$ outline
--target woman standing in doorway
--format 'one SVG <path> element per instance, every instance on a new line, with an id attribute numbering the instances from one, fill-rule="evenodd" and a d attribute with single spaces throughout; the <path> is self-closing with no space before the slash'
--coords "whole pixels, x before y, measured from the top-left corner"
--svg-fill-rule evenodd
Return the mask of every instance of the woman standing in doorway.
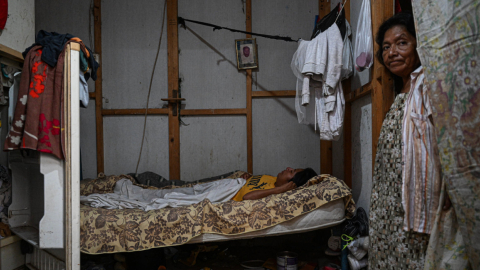
<path id="1" fill-rule="evenodd" d="M 430 103 L 423 82 L 424 78 L 423 71 L 416 49 L 416 36 L 413 15 L 406 13 L 399 13 L 384 22 L 379 29 L 376 40 L 380 47 L 377 58 L 392 74 L 402 81 L 402 86 L 384 120 L 378 142 L 374 169 L 369 221 L 370 225 L 369 269 L 423 269 L 426 249 L 438 205 L 441 184 L 439 162 L 436 147 Z"/>

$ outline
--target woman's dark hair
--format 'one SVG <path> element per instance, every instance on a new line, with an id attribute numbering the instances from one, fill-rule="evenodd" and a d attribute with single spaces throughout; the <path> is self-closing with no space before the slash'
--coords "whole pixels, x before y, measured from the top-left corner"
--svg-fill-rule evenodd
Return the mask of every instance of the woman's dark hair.
<path id="1" fill-rule="evenodd" d="M 296 173 L 292 179 L 289 181 L 293 181 L 296 185 L 298 187 L 302 186 L 303 185 L 309 180 L 314 177 L 318 175 L 317 174 L 312 168 L 307 168 L 302 171 Z"/>
<path id="2" fill-rule="evenodd" d="M 388 19 L 380 26 L 375 39 L 376 43 L 381 47 L 376 51 L 376 56 L 379 62 L 384 66 L 385 66 L 383 59 L 383 52 L 382 47 L 385 35 L 388 30 L 395 26 L 404 26 L 409 33 L 416 39 L 416 33 L 413 15 L 411 12 L 401 12 L 396 14 Z M 395 88 L 398 93 L 403 86 L 403 82 L 401 78 L 393 74 Z"/>

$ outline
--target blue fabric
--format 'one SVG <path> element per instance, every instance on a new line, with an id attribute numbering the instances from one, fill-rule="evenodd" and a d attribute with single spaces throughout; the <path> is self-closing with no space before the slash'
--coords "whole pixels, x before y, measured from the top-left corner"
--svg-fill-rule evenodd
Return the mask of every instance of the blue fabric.
<path id="1" fill-rule="evenodd" d="M 37 35 L 34 44 L 28 48 L 22 53 L 24 58 L 25 58 L 30 49 L 35 46 L 38 45 L 42 46 L 42 54 L 41 59 L 50 66 L 55 67 L 59 56 L 62 51 L 64 46 L 67 41 L 74 37 L 73 35 L 69 34 L 61 34 L 54 32 L 49 32 L 42 30 L 40 30 Z"/>

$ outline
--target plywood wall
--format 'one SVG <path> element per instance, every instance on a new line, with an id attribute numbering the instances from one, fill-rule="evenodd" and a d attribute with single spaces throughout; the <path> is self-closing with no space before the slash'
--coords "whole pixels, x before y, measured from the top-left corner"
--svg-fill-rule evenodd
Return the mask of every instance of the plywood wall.
<path id="1" fill-rule="evenodd" d="M 145 108 L 149 81 L 160 34 L 163 1 L 148 0 L 141 3 L 124 0 L 106 0 L 102 2 L 103 104 L 105 109 Z M 190 29 L 179 29 L 179 73 L 182 97 L 186 98 L 184 109 L 246 108 L 245 72 L 236 70 L 234 40 L 246 36 L 225 31 L 217 31 L 194 24 L 186 24 Z M 318 137 L 310 127 L 301 126 L 297 123 L 293 98 L 253 99 L 253 172 L 274 174 L 288 166 L 299 167 L 310 166 L 320 173 L 320 145 Z M 181 118 L 188 126 L 180 126 L 181 176 L 184 180 L 193 180 L 237 169 L 247 170 L 246 125 L 245 116 L 194 117 Z M 318 0 L 298 1 L 283 0 L 268 3 L 261 1 L 252 1 L 252 30 L 256 31 L 309 39 L 318 7 Z M 105 162 L 105 174 L 116 174 L 134 172 L 137 161 L 143 124 L 143 116 L 109 116 L 104 118 Z M 295 90 L 295 78 L 290 69 L 290 60 L 298 44 L 257 38 L 260 69 L 253 73 L 253 91 L 278 90 Z M 89 47 L 92 42 L 89 38 L 89 11 L 90 1 L 73 1 L 69 4 L 46 0 L 38 0 L 36 4 L 36 31 L 41 29 L 63 33 L 67 32 L 80 36 Z M 204 21 L 234 28 L 245 29 L 245 1 L 229 0 L 191 1 L 179 0 L 178 14 L 189 19 Z M 168 157 L 168 125 L 167 116 L 148 116 L 146 138 L 139 172 L 152 171 L 168 178 L 169 174 Z M 84 177 L 96 177 L 95 129 L 95 119 L 94 106 L 82 110 L 82 161 Z M 167 96 L 167 73 L 166 28 L 163 39 L 152 88 L 150 108 L 161 108 L 166 104 L 159 99 Z M 90 84 L 91 92 L 95 88 Z"/>
<path id="2" fill-rule="evenodd" d="M 0 31 L 0 43 L 12 49 L 22 52 L 34 42 L 35 38 L 35 5 L 34 0 L 17 0 L 13 1 L 8 1 L 8 18 L 4 29 Z"/>

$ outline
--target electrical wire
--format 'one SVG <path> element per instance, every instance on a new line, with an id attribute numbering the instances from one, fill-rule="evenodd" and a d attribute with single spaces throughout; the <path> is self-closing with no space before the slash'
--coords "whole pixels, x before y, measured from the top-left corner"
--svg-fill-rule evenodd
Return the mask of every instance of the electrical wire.
<path id="1" fill-rule="evenodd" d="M 288 42 L 297 42 L 301 39 L 294 40 L 290 37 L 287 36 L 271 35 L 257 33 L 234 29 L 220 26 L 204 22 L 186 19 L 181 17 L 178 17 L 178 22 L 182 27 L 186 28 L 186 23 L 184 22 L 190 22 L 210 27 L 213 27 L 213 31 L 223 29 L 238 33 L 249 34 L 253 36 L 257 36 L 271 39 L 287 41 Z"/>
<path id="2" fill-rule="evenodd" d="M 146 127 L 149 104 L 150 97 L 153 79 L 154 74 L 157 62 L 161 44 L 163 33 L 165 18 L 165 14 L 167 2 L 167 0 L 165 0 L 164 4 L 162 22 L 160 35 L 159 42 L 155 59 L 149 86 L 149 90 L 148 93 L 146 106 L 145 111 L 144 125 L 142 139 L 139 156 L 138 161 L 136 166 L 135 175 L 138 176 L 138 169 L 141 158 L 145 136 Z"/>

